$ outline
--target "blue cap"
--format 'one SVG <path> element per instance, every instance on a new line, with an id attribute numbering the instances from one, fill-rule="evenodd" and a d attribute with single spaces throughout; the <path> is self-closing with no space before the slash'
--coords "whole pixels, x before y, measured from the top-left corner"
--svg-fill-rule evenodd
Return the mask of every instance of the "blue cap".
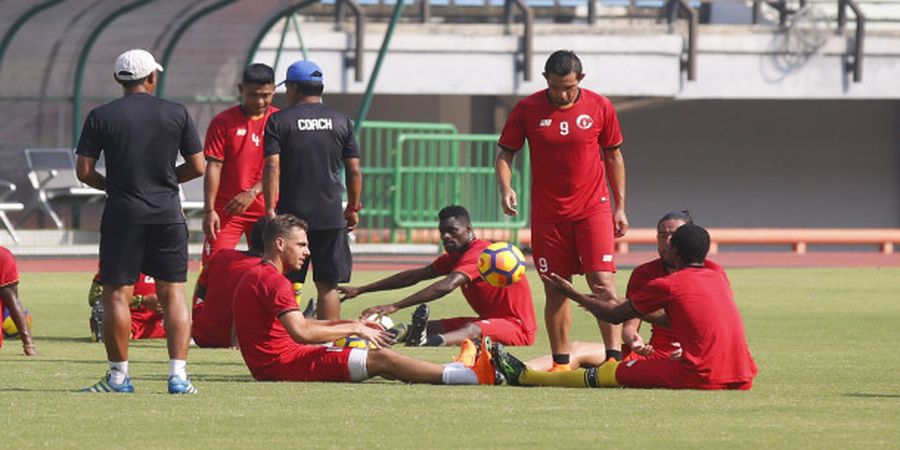
<path id="1" fill-rule="evenodd" d="M 278 84 L 280 85 L 286 82 L 306 82 L 323 83 L 323 77 L 321 69 L 317 64 L 309 60 L 301 60 L 296 62 L 295 62 L 288 67 L 286 74 L 286 79 Z"/>

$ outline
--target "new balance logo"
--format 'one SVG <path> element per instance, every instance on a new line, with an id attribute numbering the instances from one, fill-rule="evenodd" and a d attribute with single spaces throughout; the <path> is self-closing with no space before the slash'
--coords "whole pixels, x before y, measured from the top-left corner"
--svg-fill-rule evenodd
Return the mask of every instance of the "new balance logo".
<path id="1" fill-rule="evenodd" d="M 540 127 L 547 127 L 551 126 L 552 122 L 552 119 L 541 119 L 540 123 L 539 124 Z"/>

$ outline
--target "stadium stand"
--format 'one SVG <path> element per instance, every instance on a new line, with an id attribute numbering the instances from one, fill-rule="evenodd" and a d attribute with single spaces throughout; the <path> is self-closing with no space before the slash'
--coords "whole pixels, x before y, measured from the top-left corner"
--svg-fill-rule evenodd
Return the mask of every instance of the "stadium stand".
<path id="1" fill-rule="evenodd" d="M 14 243 L 18 243 L 19 241 L 18 235 L 6 212 L 16 211 L 20 211 L 24 209 L 24 204 L 17 202 L 10 202 L 5 200 L 8 196 L 16 191 L 16 186 L 12 183 L 4 180 L 0 180 L 0 220 Z"/>
<path id="2" fill-rule="evenodd" d="M 75 171 L 74 152 L 68 148 L 39 148 L 24 150 L 29 171 L 27 176 L 34 191 L 34 198 L 25 213 L 25 217 L 34 210 L 43 210 L 53 222 L 57 229 L 62 229 L 65 224 L 50 202 L 58 200 L 73 200 L 73 211 L 77 211 L 82 201 L 92 202 L 105 198 L 105 192 L 86 186 L 78 180 Z M 73 227 L 78 228 L 77 213 L 73 212 Z"/>

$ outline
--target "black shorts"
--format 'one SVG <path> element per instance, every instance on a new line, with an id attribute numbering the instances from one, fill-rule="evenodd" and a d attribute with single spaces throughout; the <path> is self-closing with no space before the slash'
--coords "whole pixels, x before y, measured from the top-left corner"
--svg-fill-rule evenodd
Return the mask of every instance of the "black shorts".
<path id="1" fill-rule="evenodd" d="M 294 282 L 304 282 L 311 262 L 313 267 L 313 281 L 334 284 L 350 282 L 352 267 L 352 256 L 350 251 L 348 231 L 345 229 L 313 230 L 308 231 L 309 246 L 311 254 L 299 271 L 288 273 L 288 279 Z"/>
<path id="2" fill-rule="evenodd" d="M 186 282 L 187 275 L 188 252 L 187 248 L 188 234 L 186 223 L 169 224 L 114 226 L 101 225 L 100 258 L 101 284 L 118 285 L 134 285 L 141 272 L 163 282 L 181 283 Z"/>

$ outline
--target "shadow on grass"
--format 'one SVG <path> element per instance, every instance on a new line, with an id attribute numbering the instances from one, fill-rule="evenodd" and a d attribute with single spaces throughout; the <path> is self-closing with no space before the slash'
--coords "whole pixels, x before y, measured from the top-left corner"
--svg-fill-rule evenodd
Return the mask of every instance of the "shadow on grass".
<path id="1" fill-rule="evenodd" d="M 885 399 L 889 398 L 896 399 L 900 399 L 900 394 L 894 394 L 872 393 L 867 393 L 856 392 L 852 393 L 844 394 L 849 397 L 864 398 L 872 398 Z"/>
<path id="2" fill-rule="evenodd" d="M 95 343 L 91 337 L 54 336 L 35 336 L 34 339 L 39 346 L 41 342 L 45 341 L 50 342 L 64 342 L 87 343 Z M 102 343 L 97 343 L 98 345 L 102 345 Z"/>
<path id="3" fill-rule="evenodd" d="M 18 387 L 10 387 L 8 388 L 0 388 L 0 393 L 13 392 L 25 393 L 32 392 L 40 392 L 49 393 L 53 392 L 68 393 L 81 393 L 80 388 L 68 389 L 57 388 L 55 389 L 24 388 Z"/>

